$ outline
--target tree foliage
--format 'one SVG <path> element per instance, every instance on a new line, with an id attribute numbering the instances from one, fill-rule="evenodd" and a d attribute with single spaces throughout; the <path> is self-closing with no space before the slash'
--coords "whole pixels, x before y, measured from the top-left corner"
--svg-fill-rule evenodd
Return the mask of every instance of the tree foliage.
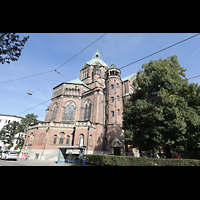
<path id="1" fill-rule="evenodd" d="M 167 157 L 171 157 L 171 150 L 176 150 L 180 147 L 187 151 L 199 148 L 200 140 L 200 106 L 200 88 L 198 84 L 190 83 L 189 85 L 187 78 L 184 78 L 186 69 L 180 66 L 175 55 L 166 59 L 152 60 L 149 63 L 141 65 L 143 70 L 138 71 L 136 79 L 133 82 L 135 90 L 128 102 L 125 105 L 125 109 L 123 115 L 124 120 L 123 125 L 125 132 L 124 139 L 134 146 L 139 147 L 143 150 L 149 150 L 154 148 L 158 149 L 162 148 L 165 152 Z"/>
<path id="2" fill-rule="evenodd" d="M 16 147 L 22 148 L 24 142 L 24 138 L 21 136 L 16 137 L 16 134 L 20 133 L 24 133 L 28 128 L 31 123 L 36 123 L 38 122 L 37 117 L 39 116 L 33 114 L 28 114 L 22 119 L 20 123 L 15 121 L 12 122 L 6 125 L 1 129 L 0 134 L 0 140 L 4 141 L 4 143 L 9 144 L 10 144 L 9 147 L 12 147 L 13 145 L 13 140 L 16 139 L 18 140 L 18 143 Z"/>
<path id="3" fill-rule="evenodd" d="M 29 37 L 30 36 L 25 37 L 21 40 L 19 39 L 19 35 L 17 35 L 14 33 L 0 33 L 0 61 L 3 65 L 6 61 L 6 63 L 10 64 L 10 60 L 15 61 L 17 61 L 19 58 L 21 54 L 21 52 L 23 48 Z"/>

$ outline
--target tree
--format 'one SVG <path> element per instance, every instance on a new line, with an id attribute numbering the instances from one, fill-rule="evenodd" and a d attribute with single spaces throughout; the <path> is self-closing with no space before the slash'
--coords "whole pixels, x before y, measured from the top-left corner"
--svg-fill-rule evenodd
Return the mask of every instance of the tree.
<path id="1" fill-rule="evenodd" d="M 24 130 L 29 129 L 27 128 L 31 125 L 29 124 L 36 124 L 38 122 L 37 117 L 39 116 L 32 114 L 34 113 L 25 115 L 25 119 L 24 117 L 21 121 L 21 125 L 22 125 Z"/>
<path id="2" fill-rule="evenodd" d="M 22 132 L 23 129 L 22 128 L 21 124 L 18 122 L 14 121 L 6 125 L 2 128 L 0 133 L 1 135 L 0 134 L 0 139 L 4 141 L 4 143 L 7 143 L 12 145 L 12 141 L 13 141 L 16 134 Z"/>
<path id="3" fill-rule="evenodd" d="M 12 147 L 13 145 L 13 140 L 16 139 L 18 140 L 18 143 L 16 147 L 21 148 L 22 148 L 24 142 L 24 138 L 21 136 L 16 137 L 16 134 L 20 133 L 24 133 L 28 128 L 30 124 L 39 122 L 38 121 L 37 118 L 39 116 L 33 114 L 28 114 L 24 116 L 26 117 L 22 119 L 20 123 L 15 121 L 12 122 L 6 125 L 1 129 L 0 134 L 0 140 L 4 141 L 4 143 L 10 144 L 9 147 Z"/>
<path id="4" fill-rule="evenodd" d="M 23 48 L 29 37 L 30 36 L 25 37 L 21 40 L 19 39 L 19 35 L 17 35 L 14 33 L 0 33 L 0 61 L 3 65 L 6 61 L 6 63 L 10 64 L 10 60 L 15 61 L 17 61 L 19 58 L 21 54 L 21 52 Z"/>
<path id="5" fill-rule="evenodd" d="M 133 83 L 135 90 L 128 102 L 125 105 L 123 116 L 124 120 L 123 125 L 125 132 L 124 139 L 134 146 L 144 150 L 158 149 L 162 148 L 165 152 L 167 158 L 171 157 L 171 150 L 175 150 L 179 147 L 183 147 L 188 150 L 191 147 L 199 148 L 200 124 L 200 106 L 199 108 L 200 87 L 196 84 L 189 84 L 187 79 L 185 78 L 185 69 L 178 64 L 177 56 L 172 56 L 166 59 L 152 60 L 148 63 L 142 65 L 143 71 L 141 69 L 137 74 L 137 76 Z"/>

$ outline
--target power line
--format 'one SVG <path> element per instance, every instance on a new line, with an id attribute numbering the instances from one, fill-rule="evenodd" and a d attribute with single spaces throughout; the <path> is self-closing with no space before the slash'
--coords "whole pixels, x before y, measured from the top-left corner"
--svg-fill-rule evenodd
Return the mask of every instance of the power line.
<path id="1" fill-rule="evenodd" d="M 19 115 L 34 108 L 39 106 L 40 105 L 41 105 L 51 100 L 52 99 L 49 99 L 45 101 L 30 108 L 21 112 L 15 115 Z"/>
<path id="2" fill-rule="evenodd" d="M 55 69 L 54 71 L 58 73 L 59 75 L 63 77 L 69 81 L 69 79 L 63 75 Z"/>
<path id="3" fill-rule="evenodd" d="M 104 34 L 93 42 L 79 52 L 72 57 L 61 65 L 60 66 L 56 68 L 56 70 L 60 68 L 71 60 L 85 50 L 93 44 L 99 40 L 107 34 L 106 32 L 105 34 Z"/>
<path id="4" fill-rule="evenodd" d="M 10 80 L 2 82 L 0 84 L 2 84 L 15 81 L 23 79 L 32 77 L 40 75 L 47 73 L 53 72 L 55 70 L 51 70 L 49 71 L 43 72 L 36 74 L 31 75 L 22 77 L 20 78 Z"/>
<path id="5" fill-rule="evenodd" d="M 135 63 L 145 59 L 156 54 L 168 49 L 179 44 L 184 42 L 197 36 L 200 35 L 200 33 L 199 33 L 195 35 L 181 41 L 167 47 L 158 51 L 151 54 L 140 59 L 130 63 L 118 69 L 122 69 L 131 65 Z"/>
<path id="6" fill-rule="evenodd" d="M 107 34 L 106 32 L 105 34 L 104 34 L 94 41 L 87 46 L 79 52 L 65 62 L 61 65 L 55 69 L 44 72 L 43 72 L 36 74 L 31 75 L 22 77 L 15 79 L 10 80 L 2 82 L 0 82 L 0 84 L 2 84 L 15 81 L 23 79 L 32 77 L 40 75 L 47 73 L 54 72 L 54 71 L 61 75 L 62 76 L 66 79 L 68 78 L 65 77 L 57 71 L 56 70 L 60 68 L 68 62 L 77 56 L 93 44 L 99 40 Z"/>
<path id="7" fill-rule="evenodd" d="M 199 75 L 192 77 L 188 78 L 188 80 L 191 79 L 195 78 L 200 77 L 200 75 Z"/>
<path id="8" fill-rule="evenodd" d="M 146 58 L 147 58 L 158 53 L 168 49 L 179 44 L 184 42 L 197 36 L 200 35 L 200 33 L 199 33 L 195 35 L 178 42 L 165 48 L 151 54 L 140 59 L 126 65 L 118 69 L 122 69 L 128 66 L 145 59 Z M 106 33 L 104 34 L 96 40 L 86 47 L 71 58 L 57 68 L 53 70 L 47 72 L 43 72 L 42 74 L 47 73 L 54 71 L 56 72 L 65 78 L 67 78 L 60 74 L 61 73 L 56 70 L 62 67 L 62 66 L 78 55 L 90 46 L 103 37 L 108 33 Z M 26 110 L 20 113 L 19 114 L 23 113 L 42 104 L 51 100 L 50 98 L 49 100 L 48 100 Z M 193 77 L 192 77 L 187 80 L 194 78 L 199 77 L 200 75 L 197 76 Z M 41 73 L 37 74 L 32 76 L 35 76 L 41 74 Z M 29 75 L 28 77 L 30 77 Z M 20 79 L 22 79 L 21 77 Z M 9 82 L 8 80 L 7 82 Z"/>

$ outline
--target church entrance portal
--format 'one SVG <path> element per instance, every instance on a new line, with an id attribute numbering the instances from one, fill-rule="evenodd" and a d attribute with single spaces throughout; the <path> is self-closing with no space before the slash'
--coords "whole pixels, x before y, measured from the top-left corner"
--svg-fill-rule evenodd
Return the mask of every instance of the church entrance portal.
<path id="1" fill-rule="evenodd" d="M 123 152 L 123 146 L 121 141 L 116 137 L 115 137 L 111 143 L 111 154 L 117 155 L 121 155 Z"/>
<path id="2" fill-rule="evenodd" d="M 114 147 L 114 155 L 120 155 L 121 149 L 121 147 Z"/>

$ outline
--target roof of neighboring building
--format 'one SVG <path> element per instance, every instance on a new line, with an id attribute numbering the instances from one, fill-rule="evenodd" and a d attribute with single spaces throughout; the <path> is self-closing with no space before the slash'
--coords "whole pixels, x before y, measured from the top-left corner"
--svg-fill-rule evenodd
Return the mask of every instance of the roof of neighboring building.
<path id="1" fill-rule="evenodd" d="M 98 48 L 96 52 L 93 56 L 92 59 L 87 62 L 85 62 L 89 65 L 91 65 L 97 61 L 103 66 L 108 66 L 102 59 L 98 51 Z"/>
<path id="2" fill-rule="evenodd" d="M 14 117 L 23 119 L 25 117 L 22 117 L 15 115 L 2 114 L 0 114 L 0 116 L 3 116 Z"/>
<path id="3" fill-rule="evenodd" d="M 137 74 L 135 73 L 133 74 L 132 74 L 124 78 L 122 78 L 122 82 L 126 81 L 130 79 L 135 75 Z"/>

